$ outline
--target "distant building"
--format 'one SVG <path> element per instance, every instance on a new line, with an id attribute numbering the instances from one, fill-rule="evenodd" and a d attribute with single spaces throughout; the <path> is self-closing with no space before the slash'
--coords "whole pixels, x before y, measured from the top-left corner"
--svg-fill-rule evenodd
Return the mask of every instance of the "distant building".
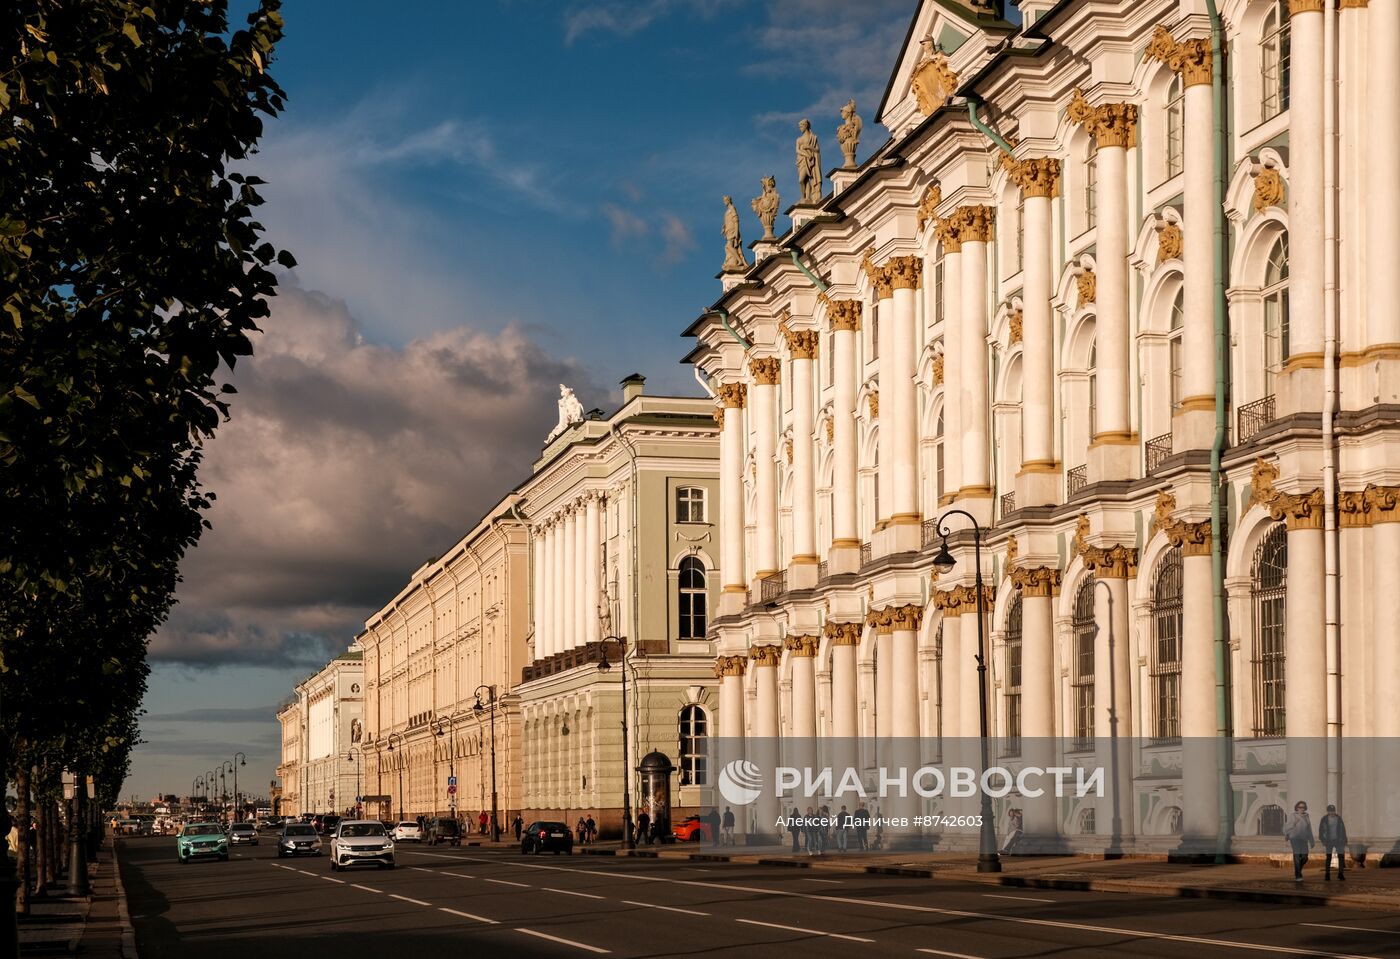
<path id="1" fill-rule="evenodd" d="M 353 646 L 296 687 L 296 702 L 279 713 L 279 721 L 290 711 L 294 714 L 283 722 L 284 763 L 279 769 L 291 768 L 297 789 L 296 798 L 285 800 L 296 807 L 297 813 L 345 813 L 354 811 L 357 792 L 356 740 L 362 723 L 364 669 L 361 648 Z M 294 763 L 288 764 L 286 758 L 289 736 L 295 736 Z"/>
<path id="2" fill-rule="evenodd" d="M 280 761 L 275 771 L 281 783 L 280 803 L 277 814 L 295 816 L 300 814 L 299 796 L 301 733 L 301 707 L 298 697 L 292 697 L 276 712 L 281 731 L 281 742 Z"/>

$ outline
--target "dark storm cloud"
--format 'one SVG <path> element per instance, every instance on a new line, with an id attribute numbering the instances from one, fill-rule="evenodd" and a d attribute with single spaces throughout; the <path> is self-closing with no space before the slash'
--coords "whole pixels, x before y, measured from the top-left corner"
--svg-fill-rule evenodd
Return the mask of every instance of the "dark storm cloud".
<path id="1" fill-rule="evenodd" d="M 267 723 L 276 713 L 277 707 L 270 705 L 257 707 L 192 709 L 178 712 L 145 715 L 142 722 L 151 723 L 177 722 L 184 723 Z"/>

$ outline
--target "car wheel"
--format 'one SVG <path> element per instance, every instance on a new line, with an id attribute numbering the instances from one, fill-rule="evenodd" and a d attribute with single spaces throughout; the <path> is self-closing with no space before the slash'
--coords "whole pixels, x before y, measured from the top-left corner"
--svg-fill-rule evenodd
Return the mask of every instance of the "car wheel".
<path id="1" fill-rule="evenodd" d="M 279 848 L 277 855 L 278 858 L 285 858 L 285 852 Z"/>
<path id="2" fill-rule="evenodd" d="M 220 856 L 220 861 L 228 862 L 230 856 L 226 853 Z"/>
<path id="3" fill-rule="evenodd" d="M 386 865 L 388 869 L 392 870 L 396 868 L 396 862 L 390 862 Z"/>
<path id="4" fill-rule="evenodd" d="M 690 841 L 697 843 L 697 844 L 701 842 L 702 837 L 700 833 L 696 832 L 690 837 Z"/>

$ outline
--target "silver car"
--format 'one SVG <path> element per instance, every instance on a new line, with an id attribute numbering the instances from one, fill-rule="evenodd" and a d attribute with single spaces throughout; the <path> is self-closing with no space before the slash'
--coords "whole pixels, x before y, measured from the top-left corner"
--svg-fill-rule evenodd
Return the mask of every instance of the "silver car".
<path id="1" fill-rule="evenodd" d="M 305 855 L 321 856 L 322 851 L 322 842 L 314 827 L 308 823 L 291 822 L 284 826 L 278 840 L 278 857 Z"/>
<path id="2" fill-rule="evenodd" d="M 330 864 L 333 871 L 357 865 L 375 865 L 380 867 L 395 868 L 395 847 L 382 822 L 375 820 L 347 820 L 339 823 L 331 839 Z"/>

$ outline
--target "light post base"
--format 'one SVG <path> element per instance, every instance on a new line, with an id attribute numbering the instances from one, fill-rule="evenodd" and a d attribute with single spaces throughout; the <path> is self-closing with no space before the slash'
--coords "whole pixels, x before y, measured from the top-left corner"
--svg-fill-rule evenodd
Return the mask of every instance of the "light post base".
<path id="1" fill-rule="evenodd" d="M 998 873 L 1002 872 L 1002 864 L 998 855 L 994 854 L 989 857 L 985 856 L 979 856 L 976 869 L 977 873 Z"/>

